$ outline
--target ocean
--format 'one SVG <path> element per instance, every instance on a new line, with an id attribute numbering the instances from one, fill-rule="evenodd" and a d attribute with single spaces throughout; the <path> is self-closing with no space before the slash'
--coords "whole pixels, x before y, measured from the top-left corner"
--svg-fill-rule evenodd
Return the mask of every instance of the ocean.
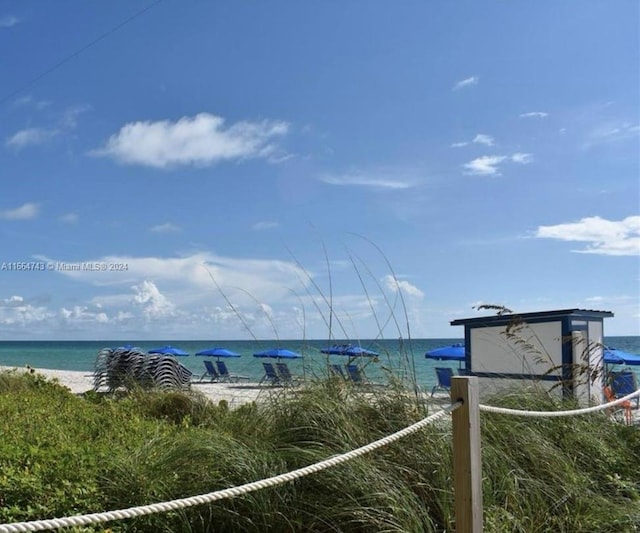
<path id="1" fill-rule="evenodd" d="M 9 366 L 53 369 L 92 372 L 98 352 L 104 348 L 111 348 L 131 344 L 145 351 L 166 345 L 177 346 L 191 355 L 177 358 L 198 377 L 204 372 L 203 357 L 193 355 L 199 351 L 214 347 L 224 347 L 242 356 L 225 360 L 231 372 L 244 375 L 258 382 L 264 375 L 262 363 L 265 359 L 253 358 L 253 353 L 277 347 L 286 348 L 301 354 L 304 358 L 287 361 L 293 373 L 306 376 L 321 375 L 325 372 L 327 359 L 331 362 L 346 362 L 347 357 L 321 354 L 320 350 L 334 343 L 340 344 L 346 341 L 307 340 L 209 341 L 187 341 L 179 340 L 139 341 L 124 340 L 120 341 L 0 341 L 0 366 Z M 380 379 L 387 370 L 394 372 L 397 376 L 412 374 L 414 369 L 419 382 L 424 388 L 435 385 L 435 366 L 448 366 L 457 368 L 457 363 L 430 360 L 423 357 L 426 351 L 455 343 L 463 343 L 465 339 L 441 339 L 381 340 L 360 340 L 360 346 L 377 352 L 381 355 L 375 360 L 363 358 L 366 375 L 373 380 Z M 607 337 L 604 344 L 631 353 L 640 354 L 640 336 Z"/>

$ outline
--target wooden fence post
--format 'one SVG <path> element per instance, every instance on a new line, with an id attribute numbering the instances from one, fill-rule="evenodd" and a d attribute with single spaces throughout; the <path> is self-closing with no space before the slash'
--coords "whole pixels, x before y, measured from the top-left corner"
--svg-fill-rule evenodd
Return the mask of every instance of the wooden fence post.
<path id="1" fill-rule="evenodd" d="M 463 400 L 463 405 L 453 411 L 452 416 L 453 439 L 454 485 L 456 528 L 456 533 L 478 533 L 483 531 L 482 474 L 480 436 L 479 390 L 477 377 L 469 376 L 453 376 L 451 382 L 451 402 Z"/>

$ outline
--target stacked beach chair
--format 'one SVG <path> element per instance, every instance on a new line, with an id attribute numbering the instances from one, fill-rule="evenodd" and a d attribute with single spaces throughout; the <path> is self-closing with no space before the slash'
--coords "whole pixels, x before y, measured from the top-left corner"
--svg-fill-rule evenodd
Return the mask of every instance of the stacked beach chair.
<path id="1" fill-rule="evenodd" d="M 187 388 L 190 384 L 192 372 L 174 358 L 170 356 L 154 355 L 148 355 L 138 348 L 106 348 L 101 350 L 97 356 L 94 373 L 94 391 L 104 387 L 111 392 L 120 388 L 130 388 L 136 386 L 147 388 L 174 389 Z"/>

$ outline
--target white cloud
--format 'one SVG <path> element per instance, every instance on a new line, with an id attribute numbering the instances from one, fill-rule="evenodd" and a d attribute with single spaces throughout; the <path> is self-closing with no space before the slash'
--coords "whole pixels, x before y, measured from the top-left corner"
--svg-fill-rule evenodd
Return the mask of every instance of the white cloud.
<path id="1" fill-rule="evenodd" d="M 480 144 L 487 146 L 493 146 L 495 143 L 495 139 L 490 135 L 479 133 L 471 141 L 467 141 L 452 143 L 450 147 L 455 148 L 464 147 L 470 145 L 471 143 Z"/>
<path id="2" fill-rule="evenodd" d="M 97 291 L 88 301 L 46 312 L 51 319 L 38 330 L 41 335 L 52 334 L 59 337 L 62 331 L 73 331 L 74 338 L 79 338 L 77 332 L 81 330 L 95 337 L 97 331 L 109 332 L 113 336 L 142 338 L 146 335 L 157 339 L 158 335 L 200 338 L 221 329 L 238 338 L 248 336 L 245 325 L 255 334 L 272 339 L 274 326 L 269 319 L 275 322 L 279 334 L 295 337 L 302 334 L 302 322 L 299 318 L 300 299 L 296 294 L 308 299 L 307 293 L 312 273 L 304 270 L 293 262 L 257 259 L 238 259 L 218 256 L 211 253 L 199 253 L 179 258 L 109 256 L 89 259 L 76 263 L 39 256 L 34 258 L 52 264 L 116 264 L 127 265 L 124 271 L 64 270 L 55 268 L 44 275 L 59 276 L 73 282 L 88 285 L 88 291 Z M 20 329 L 13 313 L 15 335 L 26 335 L 26 329 Z M 20 301 L 7 299 L 5 305 L 21 305 Z M 82 324 L 85 318 L 97 328 Z M 308 321 L 313 321 L 308 312 Z"/>
<path id="3" fill-rule="evenodd" d="M 50 105 L 50 101 L 40 100 L 35 100 L 31 95 L 27 95 L 16 98 L 12 103 L 12 107 L 20 107 L 27 106 L 32 107 L 38 110 L 42 110 Z"/>
<path id="4" fill-rule="evenodd" d="M 637 140 L 640 136 L 640 125 L 627 121 L 618 121 L 613 120 L 604 122 L 594 128 L 587 134 L 587 138 L 584 144 L 585 149 L 597 145 L 607 144 L 625 141 L 633 139 Z"/>
<path id="5" fill-rule="evenodd" d="M 39 205 L 35 203 L 26 203 L 18 208 L 0 211 L 0 219 L 11 220 L 25 220 L 32 219 L 37 217 L 39 213 Z"/>
<path id="6" fill-rule="evenodd" d="M 167 223 L 156 225 L 151 227 L 149 231 L 159 233 L 168 233 L 180 231 L 179 227 L 171 223 L 167 222 Z"/>
<path id="7" fill-rule="evenodd" d="M 84 105 L 80 105 L 72 106 L 64 110 L 59 120 L 59 129 L 62 131 L 68 131 L 73 129 L 77 126 L 78 122 L 78 117 L 82 114 L 91 110 L 92 109 L 90 105 Z"/>
<path id="8" fill-rule="evenodd" d="M 55 125 L 47 128 L 39 127 L 26 128 L 17 132 L 5 141 L 5 146 L 19 150 L 31 145 L 36 145 L 48 143 L 55 138 L 76 128 L 79 115 L 89 110 L 91 106 L 83 105 L 79 105 L 70 107 L 64 110 L 57 120 Z M 21 102 L 22 105 L 32 102 L 31 97 L 26 97 Z M 40 103 L 35 102 L 34 105 L 39 108 Z"/>
<path id="9" fill-rule="evenodd" d="M 73 329 L 83 325 L 105 324 L 109 323 L 109 318 L 105 312 L 99 309 L 93 309 L 87 306 L 81 305 L 75 305 L 69 309 L 62 307 L 58 312 L 58 320 L 65 329 Z"/>
<path id="10" fill-rule="evenodd" d="M 631 216 L 619 221 L 611 221 L 596 216 L 584 218 L 574 223 L 567 223 L 550 226 L 539 226 L 535 236 L 541 238 L 551 238 L 566 241 L 584 242 L 588 243 L 586 248 L 574 251 L 584 253 L 619 256 L 631 256 L 640 255 L 640 216 Z"/>
<path id="11" fill-rule="evenodd" d="M 8 298 L 0 299 L 0 307 L 13 307 L 20 306 L 24 304 L 24 297 L 15 295 Z"/>
<path id="12" fill-rule="evenodd" d="M 533 157 L 532 154 L 528 153 L 515 153 L 511 155 L 511 160 L 516 163 L 523 164 L 528 164 L 533 161 Z"/>
<path id="13" fill-rule="evenodd" d="M 500 175 L 499 165 L 505 161 L 509 161 L 520 164 L 527 164 L 533 161 L 533 154 L 517 152 L 509 156 L 501 155 L 482 156 L 471 161 L 462 166 L 466 169 L 465 173 L 472 175 Z"/>
<path id="14" fill-rule="evenodd" d="M 420 299 L 424 298 L 424 293 L 419 289 L 415 286 L 405 280 L 400 280 L 391 275 L 386 275 L 383 279 L 385 286 L 391 291 L 395 293 L 400 291 L 404 294 L 412 297 Z"/>
<path id="15" fill-rule="evenodd" d="M 174 314 L 175 306 L 163 295 L 152 281 L 143 280 L 141 284 L 131 287 L 135 293 L 132 299 L 133 303 L 141 309 L 146 320 L 154 320 L 160 318 L 170 317 Z"/>
<path id="16" fill-rule="evenodd" d="M 533 112 L 529 112 L 520 114 L 519 117 L 522 118 L 545 118 L 549 115 L 547 112 L 535 111 Z"/>
<path id="17" fill-rule="evenodd" d="M 494 139 L 492 136 L 485 134 L 477 134 L 473 140 L 472 142 L 475 143 L 482 144 L 488 146 L 493 146 L 494 144 Z"/>
<path id="18" fill-rule="evenodd" d="M 346 174 L 338 175 L 324 174 L 319 177 L 320 181 L 330 185 L 342 186 L 361 187 L 382 190 L 399 190 L 411 188 L 415 185 L 410 180 L 404 179 L 398 179 L 356 173 L 352 174 Z"/>
<path id="19" fill-rule="evenodd" d="M 37 324 L 42 323 L 53 318 L 54 314 L 50 312 L 43 306 L 36 306 L 26 301 L 24 297 L 17 295 L 6 298 L 0 299 L 0 324 L 7 328 L 15 329 L 18 328 L 32 327 Z"/>
<path id="20" fill-rule="evenodd" d="M 13 26 L 19 23 L 20 19 L 14 16 L 10 15 L 8 15 L 0 17 L 0 28 L 8 28 Z"/>
<path id="21" fill-rule="evenodd" d="M 77 223 L 77 222 L 79 218 L 77 214 L 75 213 L 68 213 L 59 217 L 59 221 L 66 223 L 73 224 Z"/>
<path id="22" fill-rule="evenodd" d="M 56 129 L 36 128 L 28 128 L 17 132 L 5 141 L 6 146 L 19 150 L 27 146 L 41 144 L 48 142 L 60 133 L 60 131 Z"/>
<path id="23" fill-rule="evenodd" d="M 238 259 L 219 256 L 208 252 L 203 252 L 181 257 L 172 258 L 156 257 L 106 256 L 95 258 L 87 258 L 80 262 L 74 262 L 55 259 L 40 255 L 34 255 L 35 259 L 53 264 L 80 265 L 77 269 L 54 268 L 54 272 L 59 275 L 94 286 L 129 286 L 149 280 L 162 285 L 165 294 L 178 305 L 192 297 L 201 298 L 204 290 L 217 294 L 216 283 L 225 290 L 235 287 L 241 287 L 256 298 L 266 301 L 278 295 L 287 294 L 291 287 L 301 287 L 301 281 L 307 280 L 308 274 L 295 264 L 291 262 L 261 259 Z M 99 270 L 83 269 L 82 264 L 123 265 L 121 270 Z"/>
<path id="24" fill-rule="evenodd" d="M 479 175 L 500 175 L 498 165 L 508 158 L 506 156 L 491 155 L 493 156 L 482 156 L 473 160 L 470 162 L 463 165 L 467 171 L 466 174 Z"/>
<path id="25" fill-rule="evenodd" d="M 355 338 L 362 323 L 377 329 L 373 313 L 388 313 L 390 304 L 380 293 L 403 294 L 410 318 L 419 317 L 424 293 L 406 279 L 395 281 L 384 266 L 381 274 L 371 273 L 371 287 L 366 294 L 342 294 L 335 292 L 330 306 L 322 294 L 327 294 L 325 274 L 320 276 L 292 261 L 222 257 L 209 252 L 200 252 L 188 256 L 171 258 L 114 256 L 84 258 L 83 263 L 122 264 L 128 266 L 125 271 L 48 270 L 42 275 L 51 277 L 50 287 L 74 284 L 86 286 L 70 289 L 73 294 L 85 294 L 84 299 L 72 303 L 54 304 L 59 297 L 59 290 L 39 313 L 31 309 L 31 317 L 41 317 L 43 321 L 32 324 L 39 338 L 94 338 L 100 334 L 104 338 L 205 338 L 222 331 L 231 338 L 274 338 L 274 330 L 279 338 L 298 338 L 306 334 L 322 337 L 326 334 L 328 313 L 334 313 L 350 331 L 346 334 Z M 16 321 L 17 311 L 0 310 L 0 323 L 3 317 L 14 321 L 12 327 L 4 328 L 0 325 L 4 336 L 25 337 L 33 333 L 26 318 L 21 322 Z M 357 277 L 352 266 L 345 269 L 332 269 L 331 275 L 336 287 L 342 284 L 343 277 Z M 27 303 L 9 295 L 0 295 L 5 298 L 5 306 L 26 307 Z M 39 260 L 54 263 L 65 261 L 38 256 Z M 368 268 L 374 268 L 374 261 L 367 261 Z"/>
<path id="26" fill-rule="evenodd" d="M 281 225 L 277 222 L 271 221 L 263 221 L 255 223 L 252 227 L 252 229 L 259 231 L 272 229 L 280 226 Z"/>
<path id="27" fill-rule="evenodd" d="M 287 123 L 279 121 L 239 122 L 225 128 L 223 118 L 207 113 L 202 113 L 192 117 L 184 117 L 175 122 L 166 120 L 155 122 L 134 122 L 124 125 L 117 134 L 112 135 L 103 148 L 93 151 L 93 155 L 111 157 L 123 163 L 163 168 L 178 165 L 189 165 L 208 166 L 224 160 L 265 157 L 272 156 L 277 149 L 276 139 L 287 134 L 289 127 Z"/>
<path id="28" fill-rule="evenodd" d="M 479 77 L 477 76 L 471 76 L 471 77 L 461 80 L 455 83 L 452 89 L 453 90 L 455 91 L 463 88 L 473 86 L 478 84 L 479 82 Z"/>

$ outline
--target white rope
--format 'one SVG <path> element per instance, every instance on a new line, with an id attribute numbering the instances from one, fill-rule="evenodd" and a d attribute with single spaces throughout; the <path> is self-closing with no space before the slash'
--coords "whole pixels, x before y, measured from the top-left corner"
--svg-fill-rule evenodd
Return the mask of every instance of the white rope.
<path id="1" fill-rule="evenodd" d="M 537 417 L 558 417 L 582 415 L 612 408 L 636 397 L 640 396 L 640 389 L 631 393 L 614 401 L 587 408 L 559 411 L 534 411 L 505 408 L 480 404 L 479 406 L 480 410 L 486 412 L 520 416 Z"/>
<path id="2" fill-rule="evenodd" d="M 462 402 L 458 401 L 442 410 L 419 421 L 393 434 L 348 452 L 293 471 L 250 483 L 197 496 L 159 503 L 119 510 L 61 518 L 8 524 L 0 524 L 0 533 L 18 533 L 47 530 L 75 526 L 83 526 L 115 520 L 127 519 L 151 514 L 176 510 L 243 495 L 247 493 L 293 481 L 304 476 L 338 465 L 392 443 L 419 430 L 461 406 Z"/>

